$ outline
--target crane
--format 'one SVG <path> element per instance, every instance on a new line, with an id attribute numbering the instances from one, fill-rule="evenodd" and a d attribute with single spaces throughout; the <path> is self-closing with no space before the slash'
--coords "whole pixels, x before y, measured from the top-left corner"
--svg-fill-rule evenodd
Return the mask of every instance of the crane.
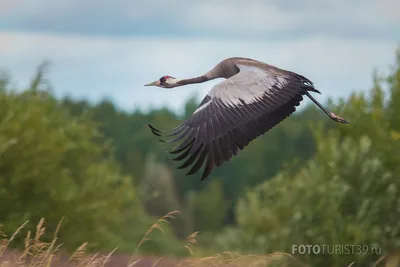
<path id="1" fill-rule="evenodd" d="M 253 140 L 270 130 L 293 113 L 300 104 L 304 95 L 310 99 L 332 120 L 339 123 L 350 123 L 348 121 L 334 113 L 329 111 L 312 96 L 309 92 L 320 93 L 314 86 L 313 82 L 301 75 L 254 59 L 239 57 L 232 57 L 223 60 L 205 74 L 194 78 L 180 79 L 167 75 L 144 86 L 157 86 L 163 88 L 170 88 L 209 81 L 218 78 L 226 78 L 221 82 L 215 85 L 204 98 L 191 116 L 177 127 L 167 131 L 161 131 L 149 124 L 150 129 L 156 136 L 170 138 L 166 143 L 180 143 L 166 152 L 177 156 L 169 159 L 184 162 L 178 169 L 183 169 L 193 165 L 186 175 L 194 174 L 205 164 L 201 180 L 206 179 L 214 168 L 229 160 Z"/>

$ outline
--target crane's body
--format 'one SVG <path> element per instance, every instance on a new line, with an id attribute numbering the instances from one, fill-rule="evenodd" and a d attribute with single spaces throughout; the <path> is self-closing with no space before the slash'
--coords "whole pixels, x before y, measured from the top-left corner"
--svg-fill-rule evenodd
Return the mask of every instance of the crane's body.
<path id="1" fill-rule="evenodd" d="M 202 180 L 206 178 L 215 166 L 219 166 L 224 162 L 229 160 L 253 140 L 271 129 L 293 113 L 302 100 L 304 95 L 308 97 L 334 121 L 342 123 L 349 123 L 346 120 L 327 110 L 315 99 L 311 96 L 310 92 L 320 93 L 309 79 L 294 72 L 284 70 L 262 62 L 247 58 L 234 57 L 225 59 L 204 75 L 195 78 L 185 79 L 179 79 L 169 76 L 163 76 L 158 80 L 145 86 L 158 86 L 164 88 L 172 88 L 189 84 L 200 83 L 219 78 L 225 78 L 225 80 L 215 85 L 201 102 L 199 106 L 189 118 L 179 126 L 171 130 L 162 132 L 149 125 L 153 133 L 162 137 L 172 137 L 167 143 L 182 142 L 167 152 L 174 154 L 181 154 L 171 160 L 185 160 L 179 169 L 185 168 L 193 165 L 188 174 L 194 174 L 205 164 Z"/>

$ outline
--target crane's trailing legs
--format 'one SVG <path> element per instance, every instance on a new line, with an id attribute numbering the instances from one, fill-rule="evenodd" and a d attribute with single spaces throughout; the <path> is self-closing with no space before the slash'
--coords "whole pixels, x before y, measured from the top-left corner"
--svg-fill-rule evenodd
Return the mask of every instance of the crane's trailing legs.
<path id="1" fill-rule="evenodd" d="M 348 121 L 343 118 L 332 112 L 330 112 L 319 103 L 310 93 L 306 91 L 305 94 L 325 113 L 333 120 L 340 123 L 344 123 L 346 124 L 350 122 Z"/>

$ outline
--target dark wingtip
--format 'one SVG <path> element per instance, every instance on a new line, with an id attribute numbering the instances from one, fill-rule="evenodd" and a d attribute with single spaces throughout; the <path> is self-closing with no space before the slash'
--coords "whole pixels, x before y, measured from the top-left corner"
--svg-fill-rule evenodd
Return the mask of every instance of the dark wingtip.
<path id="1" fill-rule="evenodd" d="M 152 131 L 161 132 L 155 128 L 150 124 L 148 124 L 149 127 Z"/>
<path id="2" fill-rule="evenodd" d="M 175 158 L 169 157 L 170 160 L 175 161 L 179 161 L 185 158 L 185 157 L 186 156 L 184 152 L 183 154 L 176 157 Z"/>
<path id="3" fill-rule="evenodd" d="M 201 181 L 204 181 L 211 173 L 213 169 L 214 165 L 214 161 L 209 159 L 207 161 L 206 165 L 203 172 L 201 179 Z"/>
<path id="4" fill-rule="evenodd" d="M 179 153 L 192 146 L 193 143 L 195 139 L 194 139 L 187 144 L 185 145 L 181 145 L 185 143 L 183 143 L 178 146 L 172 148 L 168 150 L 165 150 L 166 152 L 171 154 L 175 154 Z"/>
<path id="5" fill-rule="evenodd" d="M 209 175 L 202 175 L 202 176 L 200 180 L 200 181 L 204 181 L 208 176 Z"/>
<path id="6" fill-rule="evenodd" d="M 161 137 L 160 131 L 156 129 L 150 124 L 148 124 L 149 127 L 152 133 L 157 136 Z"/>
<path id="7" fill-rule="evenodd" d="M 152 130 L 151 130 L 154 135 L 161 137 L 162 136 L 158 133 Z"/>
<path id="8" fill-rule="evenodd" d="M 211 172 L 212 168 L 210 169 L 207 168 L 207 165 L 204 170 L 200 179 L 200 181 L 204 181 L 207 177 L 208 178 Z"/>
<path id="9" fill-rule="evenodd" d="M 202 160 L 201 156 L 192 167 L 186 174 L 186 175 L 190 175 L 195 174 L 199 169 L 200 171 L 200 169 L 204 163 L 204 157 Z"/>
<path id="10" fill-rule="evenodd" d="M 196 173 L 197 171 L 197 169 L 195 170 L 192 169 L 185 174 L 187 175 L 192 175 Z"/>

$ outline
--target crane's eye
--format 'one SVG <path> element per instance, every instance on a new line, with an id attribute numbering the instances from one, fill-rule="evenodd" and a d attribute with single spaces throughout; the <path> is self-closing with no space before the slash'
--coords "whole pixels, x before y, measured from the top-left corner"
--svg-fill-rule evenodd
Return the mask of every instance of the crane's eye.
<path id="1" fill-rule="evenodd" d="M 160 78 L 160 83 L 165 83 L 166 81 L 166 77 L 164 76 Z"/>

